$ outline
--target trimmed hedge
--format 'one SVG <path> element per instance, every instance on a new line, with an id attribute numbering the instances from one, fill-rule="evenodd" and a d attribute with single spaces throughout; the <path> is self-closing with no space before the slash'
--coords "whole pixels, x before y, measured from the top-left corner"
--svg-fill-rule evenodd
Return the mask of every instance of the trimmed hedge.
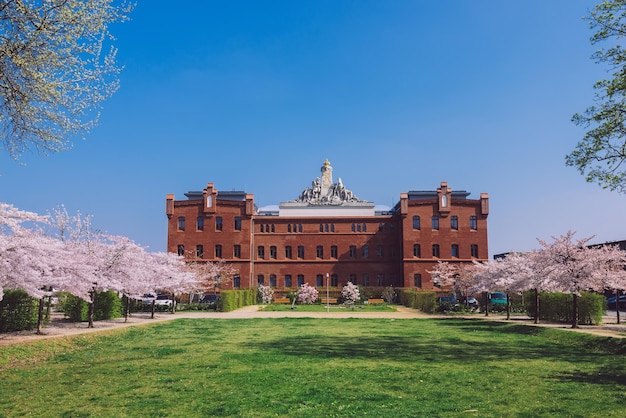
<path id="1" fill-rule="evenodd" d="M 436 304 L 436 292 L 422 291 L 417 291 L 413 289 L 401 289 L 399 296 L 399 302 L 401 305 L 420 310 L 425 313 L 431 313 L 435 312 Z"/>
<path id="2" fill-rule="evenodd" d="M 554 322 L 572 323 L 573 311 L 573 294 L 540 292 L 539 297 L 539 319 Z M 604 296 L 596 293 L 588 292 L 582 292 L 578 299 L 578 324 L 596 325 L 601 323 L 604 311 L 605 300 Z M 534 318 L 535 306 L 535 301 L 532 292 L 525 292 L 526 310 L 527 314 Z"/>
<path id="3" fill-rule="evenodd" d="M 0 302 L 0 332 L 6 332 L 26 330 L 31 330 L 37 328 L 38 316 L 38 299 L 29 296 L 24 290 L 5 290 L 3 298 Z"/>
<path id="4" fill-rule="evenodd" d="M 94 306 L 94 320 L 102 320 L 123 317 L 123 306 L 121 298 L 113 291 L 106 292 L 100 292 L 96 294 Z M 68 294 L 61 307 L 66 318 L 73 322 L 83 322 L 88 321 L 88 303 L 82 299 L 73 295 Z"/>
<path id="5" fill-rule="evenodd" d="M 227 312 L 232 311 L 246 306 L 255 305 L 256 303 L 256 288 L 251 289 L 237 290 L 221 290 L 218 302 L 217 311 Z"/>

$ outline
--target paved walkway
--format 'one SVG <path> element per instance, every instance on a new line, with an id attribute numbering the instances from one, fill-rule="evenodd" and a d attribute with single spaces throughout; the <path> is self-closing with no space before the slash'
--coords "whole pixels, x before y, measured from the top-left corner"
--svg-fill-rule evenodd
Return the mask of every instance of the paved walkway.
<path id="1" fill-rule="evenodd" d="M 284 312 L 268 311 L 259 311 L 259 306 L 248 306 L 232 312 L 200 312 L 196 311 L 178 312 L 174 315 L 169 313 L 155 313 L 154 319 L 150 318 L 150 313 L 135 313 L 126 321 L 122 318 L 100 321 L 96 321 L 93 328 L 87 328 L 86 323 L 77 323 L 64 320 L 62 314 L 56 314 L 51 321 L 43 330 L 43 335 L 38 335 L 31 331 L 23 331 L 0 334 L 0 346 L 21 343 L 38 341 L 42 339 L 59 337 L 98 332 L 131 326 L 136 326 L 182 318 L 200 318 L 233 319 L 293 317 L 324 318 L 378 318 L 401 319 L 430 318 L 461 318 L 497 321 L 506 321 L 505 316 L 493 314 L 487 317 L 481 314 L 461 315 L 429 315 L 417 310 L 399 306 L 395 312 L 363 312 L 331 308 L 331 312 L 305 312 L 296 310 Z M 572 329 L 566 324 L 541 323 L 537 326 L 557 328 L 577 332 L 582 332 L 602 336 L 620 338 L 626 338 L 626 318 L 623 318 L 623 323 L 617 324 L 614 310 L 604 317 L 604 325 L 596 326 L 582 326 L 576 329 Z M 532 320 L 527 317 L 515 316 L 511 321 L 521 324 L 535 326 Z"/>

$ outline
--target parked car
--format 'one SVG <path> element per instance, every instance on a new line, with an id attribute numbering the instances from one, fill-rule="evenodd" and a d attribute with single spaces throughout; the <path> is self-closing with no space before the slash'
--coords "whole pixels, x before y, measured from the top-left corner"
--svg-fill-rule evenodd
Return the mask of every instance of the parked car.
<path id="1" fill-rule="evenodd" d="M 442 312 L 445 311 L 452 310 L 458 307 L 459 306 L 458 302 L 455 297 L 451 296 L 439 296 L 441 297 L 437 297 L 437 301 L 438 311 Z"/>
<path id="2" fill-rule="evenodd" d="M 202 297 L 199 301 L 200 304 L 206 304 L 207 307 L 214 307 L 216 306 L 219 299 L 219 296 L 215 294 L 207 294 Z"/>
<path id="3" fill-rule="evenodd" d="M 478 300 L 475 297 L 471 296 L 463 296 L 459 298 L 459 302 L 461 305 L 465 305 L 470 307 L 471 308 L 478 308 L 479 304 Z"/>
<path id="4" fill-rule="evenodd" d="M 173 304 L 173 300 L 170 299 L 169 295 L 163 294 L 157 294 L 156 296 L 152 294 L 146 294 L 142 297 L 141 301 L 143 304 L 150 305 L 154 302 L 155 305 L 160 306 L 170 306 Z"/>
<path id="5" fill-rule="evenodd" d="M 147 305 L 152 303 L 154 300 L 155 302 L 156 296 L 152 294 L 144 294 L 140 301 L 142 303 Z"/>
<path id="6" fill-rule="evenodd" d="M 503 292 L 491 292 L 493 293 L 489 293 L 489 300 L 492 305 L 499 305 L 506 306 L 507 302 L 507 295 Z"/>
<path id="7" fill-rule="evenodd" d="M 616 310 L 616 301 L 617 297 L 616 296 L 612 296 L 608 298 L 607 299 L 607 307 L 612 310 Z M 626 295 L 620 295 L 619 300 L 619 306 L 620 310 L 622 309 L 626 309 Z"/>
<path id="8" fill-rule="evenodd" d="M 171 306 L 174 302 L 170 297 L 169 295 L 163 294 L 158 294 L 156 297 L 155 301 L 155 305 L 166 306 Z"/>

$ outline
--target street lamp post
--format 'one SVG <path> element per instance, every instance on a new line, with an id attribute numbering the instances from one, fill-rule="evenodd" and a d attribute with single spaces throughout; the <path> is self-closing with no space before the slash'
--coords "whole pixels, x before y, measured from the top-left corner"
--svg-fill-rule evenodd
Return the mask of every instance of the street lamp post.
<path id="1" fill-rule="evenodd" d="M 326 273 L 326 309 L 328 313 L 329 311 L 329 273 Z"/>

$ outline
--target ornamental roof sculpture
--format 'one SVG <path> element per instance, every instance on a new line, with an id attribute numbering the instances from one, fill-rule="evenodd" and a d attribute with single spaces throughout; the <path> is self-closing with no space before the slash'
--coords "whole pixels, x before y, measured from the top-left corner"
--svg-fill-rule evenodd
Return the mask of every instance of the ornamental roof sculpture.
<path id="1" fill-rule="evenodd" d="M 347 203 L 362 202 L 366 202 L 361 200 L 351 191 L 346 188 L 339 177 L 337 183 L 332 183 L 332 168 L 326 159 L 321 169 L 322 173 L 322 177 L 317 177 L 312 182 L 311 187 L 305 188 L 294 202 L 299 203 L 306 203 L 310 205 L 342 205 Z"/>

